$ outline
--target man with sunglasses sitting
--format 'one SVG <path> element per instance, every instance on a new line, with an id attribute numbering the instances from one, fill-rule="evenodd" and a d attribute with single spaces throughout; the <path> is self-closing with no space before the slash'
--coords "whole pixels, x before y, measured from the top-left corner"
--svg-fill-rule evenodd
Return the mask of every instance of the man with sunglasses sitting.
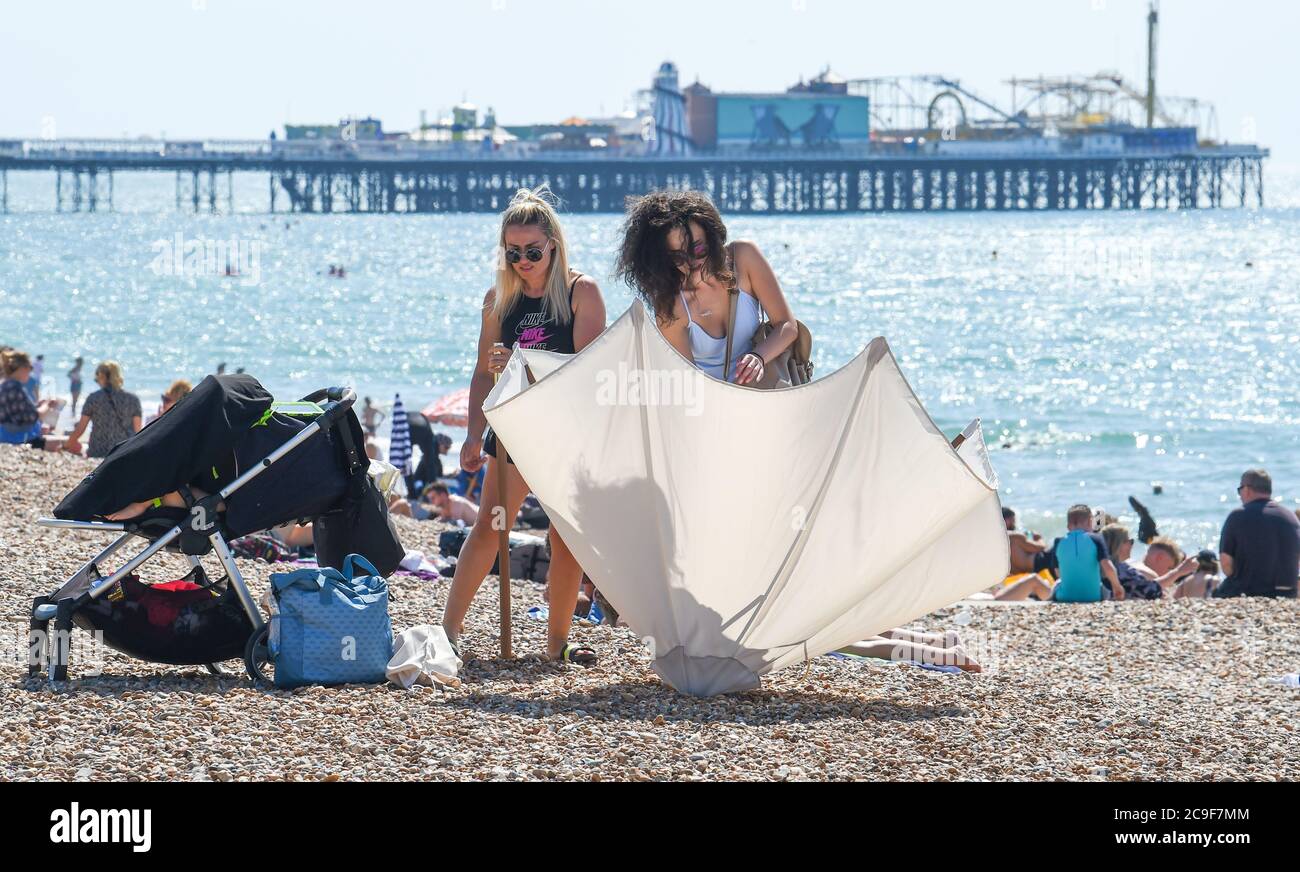
<path id="1" fill-rule="evenodd" d="M 1295 514 L 1272 499 L 1272 480 L 1264 469 L 1251 469 L 1242 475 L 1238 491 L 1242 505 L 1229 514 L 1222 528 L 1220 547 L 1220 562 L 1226 578 L 1214 593 L 1214 597 L 1256 596 L 1296 598 L 1300 575 L 1300 525 Z"/>

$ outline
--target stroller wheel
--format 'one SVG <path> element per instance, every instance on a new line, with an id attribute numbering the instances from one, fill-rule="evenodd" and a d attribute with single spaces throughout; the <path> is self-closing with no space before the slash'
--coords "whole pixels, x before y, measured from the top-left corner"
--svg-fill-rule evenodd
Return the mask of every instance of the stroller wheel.
<path id="1" fill-rule="evenodd" d="M 269 626 L 265 626 L 249 637 L 245 647 L 244 660 L 246 670 L 250 678 L 256 683 L 268 685 L 273 684 L 274 674 L 274 663 L 271 658 L 268 645 L 269 635 Z"/>
<path id="2" fill-rule="evenodd" d="M 211 675 L 219 677 L 227 677 L 231 674 L 225 670 L 219 663 L 209 663 L 204 665 Z"/>

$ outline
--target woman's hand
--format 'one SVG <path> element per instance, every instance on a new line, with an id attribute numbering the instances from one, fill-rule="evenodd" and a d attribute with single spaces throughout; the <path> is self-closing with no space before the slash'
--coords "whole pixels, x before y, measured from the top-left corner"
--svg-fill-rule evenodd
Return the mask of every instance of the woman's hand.
<path id="1" fill-rule="evenodd" d="M 753 351 L 742 356 L 736 365 L 734 382 L 741 385 L 755 383 L 762 379 L 765 371 L 765 365 L 761 356 Z"/>
<path id="2" fill-rule="evenodd" d="M 505 368 L 511 354 L 511 349 L 503 345 L 493 345 L 489 352 L 488 365 L 489 371 L 495 375 L 499 375 Z"/>
<path id="3" fill-rule="evenodd" d="M 484 461 L 481 438 L 467 438 L 462 445 L 460 456 L 460 467 L 472 475 L 478 472 Z"/>
<path id="4" fill-rule="evenodd" d="M 82 453 L 82 447 L 78 439 L 74 436 L 71 436 L 64 441 L 63 448 L 64 451 L 79 455 Z"/>

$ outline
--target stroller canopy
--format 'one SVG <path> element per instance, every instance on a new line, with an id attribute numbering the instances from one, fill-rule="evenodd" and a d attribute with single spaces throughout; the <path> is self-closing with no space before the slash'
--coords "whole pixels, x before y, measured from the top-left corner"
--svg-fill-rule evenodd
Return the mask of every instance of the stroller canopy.
<path id="1" fill-rule="evenodd" d="M 153 499 L 185 485 L 200 486 L 210 492 L 232 480 L 234 449 L 241 438 L 270 408 L 274 399 L 253 376 L 241 375 L 208 375 L 188 396 L 132 437 L 118 444 L 91 473 L 58 504 L 53 513 L 59 519 L 89 521 L 121 509 L 131 503 Z"/>
<path id="2" fill-rule="evenodd" d="M 651 643 L 655 671 L 677 690 L 702 695 L 756 688 L 763 673 L 812 658 L 926 614 L 998 581 L 1006 572 L 1009 550 L 995 483 L 977 424 L 956 451 L 918 402 L 883 339 L 877 339 L 844 368 L 808 385 L 762 392 L 705 377 L 667 343 L 637 304 L 575 357 L 518 349 L 483 406 L 488 421 L 578 561 L 636 634 Z"/>

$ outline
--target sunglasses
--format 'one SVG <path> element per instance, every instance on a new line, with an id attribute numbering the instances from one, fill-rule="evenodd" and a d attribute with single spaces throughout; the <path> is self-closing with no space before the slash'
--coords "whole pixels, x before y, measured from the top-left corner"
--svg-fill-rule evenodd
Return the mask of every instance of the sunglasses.
<path id="1" fill-rule="evenodd" d="M 708 247 L 706 241 L 695 242 L 691 248 L 690 252 L 675 249 L 669 250 L 668 255 L 675 265 L 682 266 L 697 262 L 705 258 L 708 253 Z"/>
<path id="2" fill-rule="evenodd" d="M 546 245 L 541 246 L 530 246 L 523 252 L 513 248 L 506 250 L 505 257 L 508 263 L 512 264 L 517 264 L 526 257 L 528 261 L 535 263 L 539 262 L 546 255 Z"/>

